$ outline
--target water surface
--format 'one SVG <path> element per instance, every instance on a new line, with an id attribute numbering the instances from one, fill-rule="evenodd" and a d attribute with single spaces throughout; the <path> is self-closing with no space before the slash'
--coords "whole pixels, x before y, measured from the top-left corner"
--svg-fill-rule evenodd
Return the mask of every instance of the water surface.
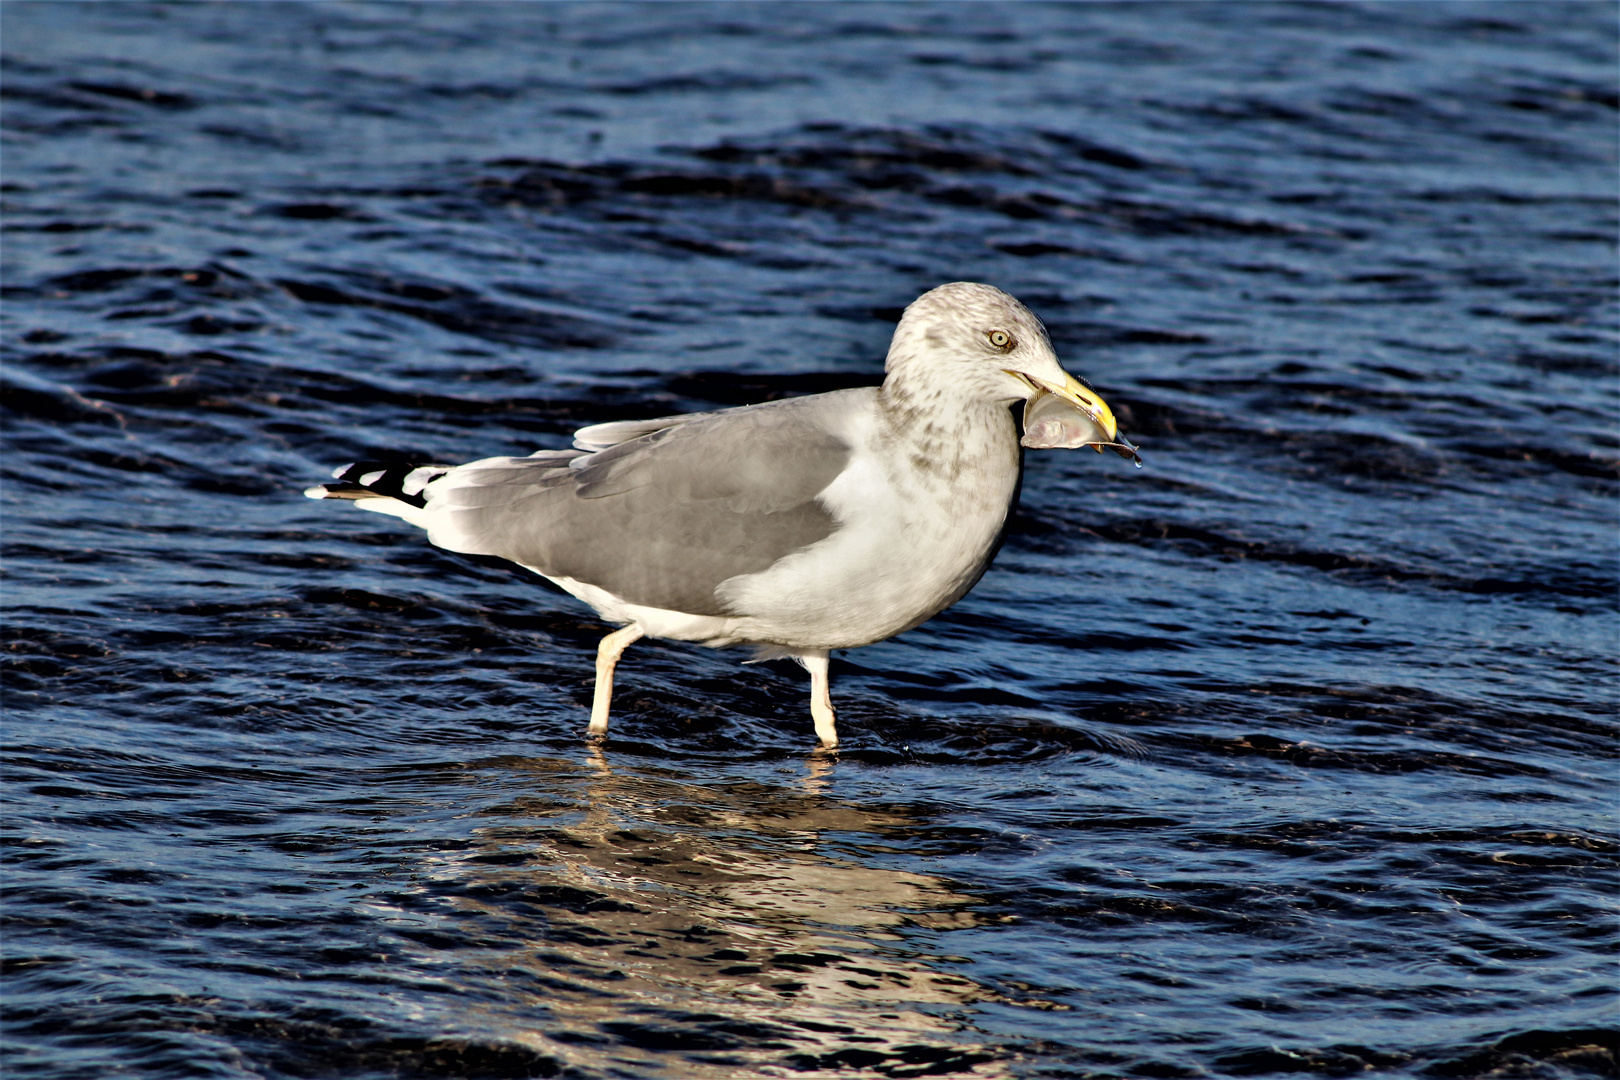
<path id="1" fill-rule="evenodd" d="M 101 5 L 10 2 L 4 5 L 6 1039 L 13 1077 L 1009 1076 L 1575 1076 L 1615 1072 L 1616 362 L 1616 24 L 1613 4 Z M 1015 529 L 988 576 L 953 610 L 898 638 L 834 660 L 842 752 L 815 758 L 802 671 L 675 643 L 637 643 L 622 666 L 612 737 L 597 751 L 582 743 L 599 622 L 576 602 L 516 573 L 439 552 L 405 524 L 300 497 L 336 463 L 378 457 L 453 462 L 565 445 L 575 426 L 872 383 L 900 307 L 933 284 L 964 278 L 998 283 L 1045 317 L 1064 362 L 1097 384 L 1143 449 L 1146 469 L 1086 452 L 1031 452 Z"/>

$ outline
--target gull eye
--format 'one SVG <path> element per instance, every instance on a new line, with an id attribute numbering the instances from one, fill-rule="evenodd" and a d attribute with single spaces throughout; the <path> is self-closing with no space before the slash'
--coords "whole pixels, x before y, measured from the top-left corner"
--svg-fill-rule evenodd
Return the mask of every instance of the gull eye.
<path id="1" fill-rule="evenodd" d="M 992 330 L 987 335 L 988 341 L 994 347 L 1003 351 L 1009 350 L 1015 343 L 1012 335 L 1003 330 Z"/>

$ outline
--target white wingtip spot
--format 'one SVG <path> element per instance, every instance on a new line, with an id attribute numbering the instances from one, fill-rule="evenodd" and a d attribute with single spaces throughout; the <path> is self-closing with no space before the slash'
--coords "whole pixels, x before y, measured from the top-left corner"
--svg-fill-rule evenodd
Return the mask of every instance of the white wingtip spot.
<path id="1" fill-rule="evenodd" d="M 324 486 L 313 486 L 304 490 L 303 494 L 307 497 L 313 499 L 325 499 L 328 495 L 328 489 Z"/>
<path id="2" fill-rule="evenodd" d="M 422 467 L 414 470 L 403 479 L 401 487 L 403 493 L 412 496 L 419 494 L 428 484 L 452 470 L 440 467 Z"/>
<path id="3" fill-rule="evenodd" d="M 353 467 L 353 463 L 349 463 L 337 467 L 331 471 L 331 476 L 335 479 L 342 479 L 344 474 Z"/>
<path id="4" fill-rule="evenodd" d="M 363 487 L 368 487 L 380 479 L 386 474 L 386 470 L 375 470 L 360 476 L 357 482 Z"/>

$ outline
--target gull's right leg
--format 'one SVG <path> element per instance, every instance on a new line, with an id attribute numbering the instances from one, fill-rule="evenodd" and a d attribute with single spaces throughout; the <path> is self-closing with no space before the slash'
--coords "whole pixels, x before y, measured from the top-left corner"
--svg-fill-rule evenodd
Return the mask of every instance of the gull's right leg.
<path id="1" fill-rule="evenodd" d="M 607 730 L 615 667 L 625 649 L 645 634 L 640 625 L 632 624 L 605 636 L 599 644 L 596 666 L 596 676 L 591 718 L 587 729 L 589 737 L 598 738 L 604 736 Z"/>
<path id="2" fill-rule="evenodd" d="M 827 749 L 837 748 L 838 740 L 835 727 L 835 713 L 830 699 L 829 666 L 829 652 L 825 650 L 807 650 L 798 654 L 798 659 L 811 675 L 811 712 L 820 748 Z"/>

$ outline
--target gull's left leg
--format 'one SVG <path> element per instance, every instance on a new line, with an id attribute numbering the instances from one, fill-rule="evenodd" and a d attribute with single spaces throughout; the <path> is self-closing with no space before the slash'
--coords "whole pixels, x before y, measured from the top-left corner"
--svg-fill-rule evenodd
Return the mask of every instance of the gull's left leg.
<path id="1" fill-rule="evenodd" d="M 835 714 L 830 698 L 829 667 L 829 652 L 825 650 L 807 650 L 798 654 L 798 659 L 811 675 L 811 712 L 820 746 L 825 749 L 836 748 L 838 741 L 835 726 Z"/>
<path id="2" fill-rule="evenodd" d="M 613 678 L 617 662 L 626 648 L 645 634 L 638 624 L 631 624 L 605 636 L 599 644 L 591 720 L 588 726 L 588 736 L 599 737 L 606 735 L 613 686 Z"/>

